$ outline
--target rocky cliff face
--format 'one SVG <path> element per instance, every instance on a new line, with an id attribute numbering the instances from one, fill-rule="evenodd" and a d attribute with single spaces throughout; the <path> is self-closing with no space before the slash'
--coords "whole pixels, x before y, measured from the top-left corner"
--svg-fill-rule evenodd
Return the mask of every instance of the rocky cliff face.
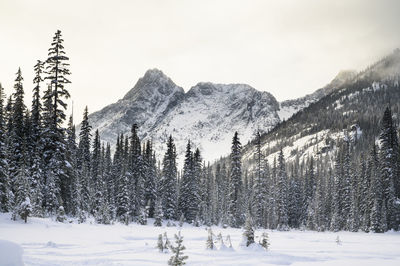
<path id="1" fill-rule="evenodd" d="M 133 123 L 138 123 L 141 139 L 152 139 L 158 153 L 162 154 L 165 148 L 166 139 L 171 133 L 175 140 L 178 156 L 183 154 L 187 140 L 191 139 L 196 147 L 200 148 L 204 158 L 211 161 L 229 153 L 231 139 L 235 131 L 239 131 L 243 144 L 251 139 L 257 130 L 264 131 L 268 130 L 280 121 L 277 112 L 279 108 L 279 104 L 269 92 L 261 92 L 245 84 L 222 84 L 200 83 L 193 87 L 186 93 L 169 78 L 159 70 L 154 69 L 148 71 L 122 99 L 88 116 L 94 131 L 98 129 L 103 140 L 114 144 L 119 133 L 128 134 Z"/>
<path id="2" fill-rule="evenodd" d="M 90 115 L 89 119 L 93 129 L 94 130 L 98 129 L 104 141 L 114 144 L 119 133 L 129 133 L 133 123 L 137 123 L 140 127 L 141 132 L 143 137 L 147 136 L 148 132 L 159 126 L 165 118 L 184 98 L 184 90 L 173 82 L 159 70 L 148 70 L 145 74 L 127 94 L 122 99 L 117 102 L 107 106 L 101 110 Z"/>
<path id="3" fill-rule="evenodd" d="M 163 155 L 167 138 L 171 133 L 174 138 L 181 167 L 186 144 L 189 139 L 200 149 L 205 160 L 212 161 L 229 153 L 233 134 L 238 130 L 243 146 L 254 137 L 256 131 L 266 132 L 283 120 L 288 120 L 292 115 L 325 97 L 359 81 L 364 80 L 386 82 L 398 87 L 398 78 L 400 71 L 400 51 L 396 49 L 394 53 L 372 65 L 364 71 L 359 73 L 352 71 L 341 71 L 329 84 L 313 93 L 300 98 L 279 103 L 270 93 L 259 91 L 246 84 L 215 84 L 206 82 L 200 83 L 193 87 L 186 93 L 161 71 L 156 69 L 149 70 L 122 99 L 88 116 L 94 131 L 98 129 L 104 141 L 114 144 L 119 133 L 129 134 L 132 124 L 136 123 L 139 127 L 139 134 L 142 139 L 151 139 L 158 155 Z M 280 144 L 282 140 L 275 140 L 275 144 Z"/>

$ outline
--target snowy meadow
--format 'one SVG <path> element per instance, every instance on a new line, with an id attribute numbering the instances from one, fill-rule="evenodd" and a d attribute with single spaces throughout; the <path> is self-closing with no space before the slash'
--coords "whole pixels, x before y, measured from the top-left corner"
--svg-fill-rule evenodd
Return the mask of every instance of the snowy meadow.
<path id="1" fill-rule="evenodd" d="M 215 236 L 217 250 L 206 250 L 207 227 L 196 227 L 186 224 L 181 227 L 167 227 L 165 222 L 162 227 L 153 227 L 151 218 L 148 225 L 131 224 L 127 226 L 122 224 L 104 225 L 87 222 L 82 224 L 72 223 L 60 223 L 47 218 L 31 218 L 26 225 L 23 221 L 12 221 L 9 214 L 0 214 L 0 239 L 16 243 L 23 249 L 22 258 L 25 265 L 166 265 L 172 253 L 160 253 L 157 247 L 157 236 L 166 232 L 170 241 L 174 244 L 174 234 L 180 230 L 183 236 L 184 254 L 188 256 L 187 265 L 353 265 L 400 265 L 400 232 L 389 232 L 382 234 L 368 233 L 299 231 L 295 230 L 285 232 L 266 230 L 269 234 L 270 246 L 268 251 L 257 245 L 249 247 L 241 246 L 243 229 L 212 227 L 213 233 L 217 236 L 221 232 L 226 248 L 221 249 Z M 256 242 L 264 230 L 255 230 Z M 231 250 L 226 238 L 229 234 L 233 248 Z M 7 250 L 7 256 L 14 256 L 13 251 Z M 0 255 L 5 250 L 0 241 Z M 0 261 L 0 265 L 7 259 L 3 257 Z"/>

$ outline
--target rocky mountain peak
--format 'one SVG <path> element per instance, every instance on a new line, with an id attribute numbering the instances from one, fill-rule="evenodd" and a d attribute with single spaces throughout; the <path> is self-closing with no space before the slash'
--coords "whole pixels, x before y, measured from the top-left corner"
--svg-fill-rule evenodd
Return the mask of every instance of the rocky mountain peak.
<path id="1" fill-rule="evenodd" d="M 166 96 L 170 95 L 175 92 L 179 92 L 184 93 L 183 89 L 175 84 L 169 77 L 164 74 L 161 70 L 155 68 L 147 70 L 144 76 L 138 80 L 134 87 L 123 97 L 123 100 L 133 99 L 137 99 L 140 95 L 144 94 L 147 96 L 154 94 L 160 94 Z"/>

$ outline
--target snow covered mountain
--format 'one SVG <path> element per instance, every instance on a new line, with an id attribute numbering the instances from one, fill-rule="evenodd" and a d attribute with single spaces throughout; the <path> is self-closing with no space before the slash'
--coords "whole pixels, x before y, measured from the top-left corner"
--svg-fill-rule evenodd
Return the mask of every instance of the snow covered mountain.
<path id="1" fill-rule="evenodd" d="M 174 83 L 159 70 L 154 69 L 146 72 L 143 78 L 139 79 L 135 86 L 119 101 L 108 106 L 97 112 L 90 114 L 89 119 L 93 129 L 94 130 L 98 129 L 103 140 L 114 144 L 119 133 L 129 133 L 133 123 L 137 123 L 140 127 L 140 131 L 144 133 L 152 130 L 159 125 L 168 114 L 184 99 L 184 90 Z"/>
<path id="2" fill-rule="evenodd" d="M 269 132 L 261 136 L 262 150 L 267 156 L 270 164 L 277 155 L 281 148 L 287 160 L 301 160 L 311 156 L 324 156 L 335 151 L 337 139 L 349 138 L 360 146 L 366 146 L 374 141 L 379 132 L 380 124 L 384 109 L 388 106 L 397 114 L 396 110 L 400 110 L 400 50 L 396 49 L 393 53 L 372 65 L 360 73 L 348 72 L 342 72 L 328 85 L 312 94 L 294 101 L 286 101 L 280 104 L 294 109 L 298 106 L 302 111 L 297 113 L 280 123 Z M 243 159 L 251 168 L 255 147 L 252 142 L 244 147 L 243 154 Z M 400 117 L 394 117 L 396 125 L 400 125 Z"/>
<path id="3" fill-rule="evenodd" d="M 280 103 L 280 110 L 278 114 L 281 120 L 286 120 L 294 114 L 310 105 L 312 103 L 316 102 L 325 96 L 334 91 L 345 84 L 350 81 L 356 76 L 357 72 L 353 70 L 344 70 L 339 72 L 333 80 L 328 84 L 322 88 L 319 89 L 312 93 L 296 99 L 288 100 L 284 101 Z"/>
<path id="4" fill-rule="evenodd" d="M 167 138 L 171 133 L 175 139 L 178 155 L 183 155 L 188 138 L 201 150 L 204 158 L 211 161 L 229 153 L 231 139 L 234 131 L 238 131 L 244 143 L 252 138 L 257 130 L 266 131 L 270 129 L 280 121 L 278 115 L 279 103 L 270 93 L 259 91 L 245 84 L 222 84 L 200 83 L 193 87 L 186 93 L 169 78 L 159 70 L 153 69 L 148 71 L 122 99 L 89 116 L 89 120 L 94 130 L 98 129 L 103 140 L 114 144 L 119 133 L 129 134 L 132 123 L 137 123 L 139 127 L 139 134 L 144 139 L 152 139 L 157 152 L 162 155 Z"/>
<path id="5" fill-rule="evenodd" d="M 140 138 L 152 140 L 159 156 L 163 154 L 167 137 L 172 134 L 174 138 L 181 167 L 186 144 L 189 138 L 202 152 L 203 158 L 209 161 L 213 161 L 228 154 L 230 150 L 231 139 L 234 131 L 238 131 L 242 143 L 246 144 L 253 138 L 256 131 L 267 132 L 274 128 L 273 133 L 283 129 L 282 124 L 293 126 L 285 134 L 289 131 L 306 138 L 301 140 L 297 137 L 284 135 L 285 140 L 281 140 L 269 134 L 265 134 L 265 142 L 268 138 L 268 148 L 272 154 L 278 145 L 283 146 L 282 142 L 294 143 L 300 141 L 296 145 L 301 147 L 310 146 L 309 142 L 316 138 L 320 148 L 325 145 L 320 142 L 326 137 L 336 136 L 340 130 L 326 128 L 317 132 L 312 136 L 308 132 L 313 126 L 311 122 L 302 124 L 303 115 L 298 111 L 306 109 L 309 116 L 318 116 L 318 112 L 327 112 L 321 110 L 315 111 L 315 106 L 320 106 L 320 102 L 330 95 L 342 95 L 343 99 L 338 99 L 329 106 L 324 106 L 325 110 L 332 108 L 335 114 L 346 101 L 347 97 L 359 98 L 346 95 L 354 84 L 362 83 L 361 93 L 367 93 L 369 87 L 376 92 L 376 87 L 385 86 L 385 82 L 398 86 L 397 78 L 400 72 L 400 53 L 397 49 L 393 54 L 372 65 L 363 72 L 357 73 L 351 70 L 341 71 L 329 84 L 313 93 L 297 99 L 284 101 L 280 103 L 269 92 L 262 92 L 244 84 L 215 84 L 207 82 L 198 83 L 186 93 L 161 71 L 156 69 L 150 69 L 122 99 L 90 115 L 89 120 L 94 130 L 98 129 L 103 140 L 114 144 L 119 133 L 129 134 L 132 123 L 138 123 Z M 342 114 L 348 116 L 355 109 L 344 107 Z M 353 116 L 353 124 L 345 125 L 349 127 L 358 122 Z M 287 123 L 286 120 L 295 121 L 301 117 L 300 121 Z M 296 154 L 293 148 L 289 153 Z M 290 119 L 293 115 L 298 118 Z M 316 113 L 309 114 L 310 110 Z"/>

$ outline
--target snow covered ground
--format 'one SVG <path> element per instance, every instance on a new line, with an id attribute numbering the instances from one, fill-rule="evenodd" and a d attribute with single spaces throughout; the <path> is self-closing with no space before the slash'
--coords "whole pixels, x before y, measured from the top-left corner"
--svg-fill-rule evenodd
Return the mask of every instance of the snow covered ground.
<path id="1" fill-rule="evenodd" d="M 222 233 L 223 237 L 230 235 L 234 249 L 206 251 L 205 246 L 207 235 L 206 227 L 192 227 L 184 224 L 183 228 L 175 227 L 155 227 L 151 225 L 143 226 L 134 224 L 127 226 L 120 224 L 110 225 L 58 223 L 49 219 L 30 218 L 27 225 L 23 221 L 11 222 L 9 214 L 0 214 L 0 239 L 5 240 L 0 242 L 0 265 L 5 265 L 19 254 L 19 246 L 23 247 L 23 260 L 26 265 L 166 265 L 171 254 L 164 254 L 159 252 L 156 247 L 158 234 L 166 232 L 172 244 L 174 239 L 173 235 L 179 230 L 184 237 L 185 255 L 188 255 L 187 265 L 324 265 L 400 265 L 400 232 L 391 232 L 383 234 L 374 234 L 341 232 L 337 233 L 327 232 L 322 233 L 305 231 L 292 231 L 288 232 L 268 231 L 271 245 L 268 252 L 256 247 L 246 248 L 240 246 L 242 230 L 238 229 L 225 229 L 213 227 L 214 234 Z M 337 235 L 341 241 L 341 246 L 336 243 Z M 262 231 L 257 229 L 256 236 L 260 236 Z M 13 245 L 9 241 L 13 242 L 18 245 Z"/>

